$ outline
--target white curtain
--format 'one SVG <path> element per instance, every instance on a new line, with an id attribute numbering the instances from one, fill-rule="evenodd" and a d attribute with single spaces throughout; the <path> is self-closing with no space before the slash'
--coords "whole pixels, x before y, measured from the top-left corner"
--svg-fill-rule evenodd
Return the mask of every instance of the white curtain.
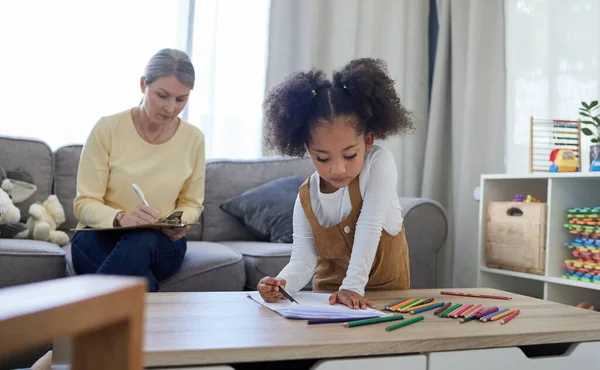
<path id="1" fill-rule="evenodd" d="M 506 0 L 507 111 L 506 162 L 507 172 L 525 174 L 529 172 L 529 163 L 530 117 L 575 120 L 579 118 L 578 109 L 583 101 L 599 100 L 600 76 L 598 38 L 600 31 L 600 0 Z M 589 137 L 582 135 L 582 171 L 589 169 Z"/>
<path id="2" fill-rule="evenodd" d="M 386 60 L 391 75 L 396 81 L 396 87 L 401 99 L 408 109 L 413 112 L 416 132 L 410 136 L 390 139 L 383 143 L 393 152 L 398 168 L 398 192 L 404 196 L 418 196 L 420 191 L 423 165 L 423 154 L 426 132 L 428 89 L 427 27 L 428 1 L 420 0 L 397 1 L 393 0 L 333 0 L 329 1 L 311 0 L 278 0 L 271 3 L 268 70 L 266 88 L 268 89 L 282 81 L 287 74 L 301 69 L 305 70 L 315 67 L 330 73 L 357 57 L 378 57 Z"/>
<path id="3" fill-rule="evenodd" d="M 479 184 L 481 173 L 504 173 L 505 88 L 503 1 L 461 0 L 438 0 L 439 30 L 432 89 L 422 191 L 421 196 L 438 200 L 444 205 L 450 217 L 450 235 L 448 243 L 441 253 L 440 262 L 442 267 L 440 284 L 462 287 L 474 286 L 477 275 L 477 255 L 478 205 L 473 198 L 473 189 Z"/>
<path id="4" fill-rule="evenodd" d="M 182 115 L 207 134 L 207 157 L 255 157 L 261 155 L 261 135 L 260 104 L 263 99 L 269 0 L 263 0 L 102 0 L 90 1 L 68 0 L 36 0 L 32 1 L 0 1 L 0 32 L 3 51 L 0 66 L 3 73 L 0 95 L 0 135 L 29 137 L 44 140 L 54 149 L 70 143 L 83 143 L 92 127 L 101 116 L 113 114 L 136 105 L 140 99 L 139 79 L 148 60 L 159 49 L 169 47 L 189 51 L 197 72 L 196 86 L 190 97 L 189 109 Z"/>

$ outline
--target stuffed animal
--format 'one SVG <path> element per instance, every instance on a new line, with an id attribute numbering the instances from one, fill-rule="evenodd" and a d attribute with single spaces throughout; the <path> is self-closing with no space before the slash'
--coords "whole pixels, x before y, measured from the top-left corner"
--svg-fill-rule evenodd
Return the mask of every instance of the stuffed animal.
<path id="1" fill-rule="evenodd" d="M 32 196 L 37 190 L 37 188 L 33 181 L 33 178 L 29 172 L 19 169 L 12 169 L 6 170 L 0 166 L 0 182 L 4 190 L 10 195 L 12 202 L 16 205 L 23 202 Z M 6 182 L 8 190 L 3 187 Z"/>
<path id="2" fill-rule="evenodd" d="M 57 227 L 65 221 L 65 215 L 64 210 L 56 195 L 51 195 L 42 203 L 37 202 L 32 204 L 29 209 L 29 217 L 26 224 L 28 231 L 27 237 L 36 240 L 46 241 L 54 243 L 60 246 L 64 246 L 68 244 L 70 240 L 69 236 L 65 232 L 57 230 Z"/>
<path id="3" fill-rule="evenodd" d="M 13 203 L 8 193 L 12 185 L 9 180 L 5 179 L 0 186 L 0 238 L 16 238 L 18 235 L 22 237 L 28 229 L 23 223 L 19 222 L 21 217 L 20 211 Z"/>
<path id="4" fill-rule="evenodd" d="M 20 222 L 23 223 L 23 229 L 27 218 L 27 211 L 32 200 L 28 200 L 36 193 L 37 188 L 30 173 L 21 169 L 10 169 L 6 170 L 0 165 L 0 184 L 2 184 L 2 189 L 8 194 L 11 199 L 13 204 L 20 210 L 21 217 Z"/>

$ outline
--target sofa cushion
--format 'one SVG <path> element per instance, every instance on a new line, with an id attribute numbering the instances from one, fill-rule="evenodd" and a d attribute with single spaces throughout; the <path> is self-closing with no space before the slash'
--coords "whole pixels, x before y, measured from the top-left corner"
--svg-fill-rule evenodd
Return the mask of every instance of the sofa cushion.
<path id="1" fill-rule="evenodd" d="M 253 188 L 278 178 L 296 175 L 305 179 L 314 171 L 314 167 L 310 159 L 264 158 L 254 160 L 238 160 L 234 161 L 216 160 L 207 160 L 204 211 L 202 216 L 203 224 L 203 234 L 202 239 L 208 241 L 237 240 L 257 240 L 236 218 L 227 214 L 220 208 L 220 204 Z"/>
<path id="2" fill-rule="evenodd" d="M 9 286 L 25 284 L 53 279 L 61 278 L 66 276 L 65 255 L 65 251 L 57 245 L 46 242 L 31 240 L 7 239 L 0 239 L 0 288 Z"/>
<path id="3" fill-rule="evenodd" d="M 43 141 L 22 138 L 4 137 L 0 137 L 0 164 L 5 170 L 18 169 L 24 170 L 31 174 L 37 189 L 34 195 L 25 201 L 17 205 L 21 212 L 21 218 L 24 222 L 27 219 L 29 206 L 36 201 L 42 202 L 51 194 L 51 190 L 53 178 L 53 154 L 50 147 Z"/>
<path id="4" fill-rule="evenodd" d="M 164 281 L 160 282 L 159 292 L 183 292 L 206 291 L 238 291 L 242 290 L 246 280 L 243 260 L 241 254 L 228 247 L 221 244 L 208 242 L 190 241 L 182 267 L 175 275 Z"/>
<path id="5" fill-rule="evenodd" d="M 276 243 L 249 241 L 223 241 L 219 242 L 229 247 L 243 255 L 246 274 L 246 289 L 256 290 L 259 280 L 265 276 L 255 268 L 257 267 L 265 273 L 271 276 L 276 276 L 289 262 L 292 250 L 292 244 L 284 243 Z M 311 281 L 302 289 L 312 289 L 312 281 Z"/>
<path id="6" fill-rule="evenodd" d="M 298 176 L 290 176 L 277 179 L 249 190 L 238 196 L 232 198 L 221 204 L 220 208 L 243 223 L 258 240 L 279 243 L 291 243 L 293 231 L 293 211 L 299 188 L 305 180 Z"/>
<path id="7" fill-rule="evenodd" d="M 159 292 L 166 292 L 222 291 L 239 291 L 243 289 L 246 278 L 245 277 L 244 264 L 241 254 L 230 248 L 221 244 L 208 242 L 188 241 L 186 254 L 181 269 L 171 277 L 159 283 Z M 70 270 L 74 272 L 71 256 L 70 243 L 65 249 Z"/>
<path id="8" fill-rule="evenodd" d="M 65 222 L 58 228 L 61 230 L 68 231 L 77 226 L 77 220 L 74 215 L 73 208 L 73 203 L 76 193 L 77 172 L 82 149 L 82 145 L 63 146 L 55 152 L 54 165 L 54 179 L 53 192 L 56 194 L 64 209 L 66 218 Z"/>

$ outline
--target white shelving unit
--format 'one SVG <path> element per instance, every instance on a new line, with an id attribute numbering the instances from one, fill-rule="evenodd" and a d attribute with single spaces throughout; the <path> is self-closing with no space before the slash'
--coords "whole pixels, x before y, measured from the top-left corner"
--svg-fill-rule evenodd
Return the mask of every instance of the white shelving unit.
<path id="1" fill-rule="evenodd" d="M 600 173 L 583 173 L 537 173 L 526 175 L 512 175 L 508 174 L 486 175 L 481 176 L 479 225 L 478 268 L 478 286 L 495 288 L 570 305 L 575 305 L 583 301 L 591 303 L 596 307 L 600 307 L 600 284 L 590 283 L 563 279 L 564 268 L 563 264 L 565 259 L 573 258 L 570 250 L 564 247 L 564 243 L 574 238 L 563 226 L 567 221 L 567 209 L 571 207 L 589 207 L 600 206 Z M 546 257 L 545 275 L 538 275 L 486 267 L 485 253 L 488 201 L 511 201 L 516 194 L 529 194 L 543 202 L 547 202 Z"/>

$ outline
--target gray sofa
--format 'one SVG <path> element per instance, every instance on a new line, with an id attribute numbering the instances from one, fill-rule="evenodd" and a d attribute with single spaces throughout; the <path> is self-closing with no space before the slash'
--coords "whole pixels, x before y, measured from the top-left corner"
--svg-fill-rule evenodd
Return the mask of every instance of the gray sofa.
<path id="1" fill-rule="evenodd" d="M 254 266 L 270 274 L 277 274 L 289 260 L 292 244 L 280 244 L 256 241 L 241 223 L 222 211 L 218 206 L 224 201 L 254 187 L 280 177 L 294 175 L 306 177 L 313 172 L 312 162 L 303 159 L 266 158 L 248 161 L 211 160 L 207 162 L 206 177 L 205 210 L 198 226 L 193 227 L 188 236 L 188 250 L 182 269 L 172 277 L 160 283 L 160 292 L 210 291 L 234 291 L 255 288 L 261 276 Z M 0 137 L 0 165 L 6 168 L 21 168 L 31 173 L 38 188 L 37 193 L 19 208 L 25 213 L 32 202 L 45 200 L 49 194 L 57 194 L 65 210 L 66 222 L 59 227 L 65 231 L 75 227 L 77 222 L 73 214 L 72 204 L 75 194 L 77 169 L 82 145 L 63 146 L 54 152 L 44 142 L 21 138 Z M 405 214 L 405 225 L 410 251 L 411 273 L 411 285 L 415 288 L 434 287 L 436 283 L 437 255 L 447 237 L 447 223 L 444 210 L 438 203 L 425 199 L 403 198 L 402 203 Z M 70 245 L 63 248 L 51 243 L 29 240 L 0 239 L 0 288 L 4 287 L 69 276 L 75 274 L 70 259 Z"/>

